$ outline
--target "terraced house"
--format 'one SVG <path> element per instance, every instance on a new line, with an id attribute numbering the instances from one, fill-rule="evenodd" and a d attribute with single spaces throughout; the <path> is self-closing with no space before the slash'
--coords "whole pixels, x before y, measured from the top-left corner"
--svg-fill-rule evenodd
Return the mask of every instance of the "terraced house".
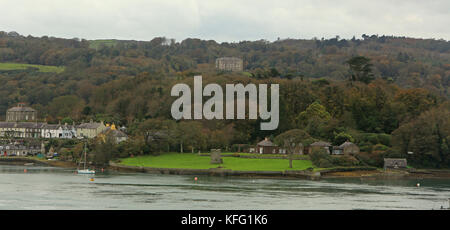
<path id="1" fill-rule="evenodd" d="M 77 126 L 76 132 L 76 136 L 78 137 L 93 138 L 97 137 L 97 136 L 106 130 L 106 126 L 102 123 L 104 122 L 93 122 L 92 120 L 88 123 L 83 123 Z"/>
<path id="2" fill-rule="evenodd" d="M 66 122 L 64 125 L 58 124 L 46 124 L 42 126 L 41 132 L 41 136 L 44 138 L 62 138 L 67 139 L 74 138 L 78 135 L 75 134 L 77 133 L 75 125 L 68 125 Z"/>
<path id="3" fill-rule="evenodd" d="M 74 124 L 70 125 L 66 123 L 64 125 L 60 124 L 50 124 L 41 122 L 37 122 L 37 111 L 29 107 L 25 107 L 23 103 L 19 103 L 19 105 L 8 110 L 6 114 L 7 121 L 0 122 L 0 137 L 11 138 L 89 138 L 95 138 L 100 134 L 107 131 L 107 127 L 101 122 L 93 122 L 92 120 L 88 123 L 83 123 L 79 125 Z M 121 141 L 126 139 L 126 135 L 120 132 L 118 137 Z"/>
<path id="4" fill-rule="evenodd" d="M 24 138 L 40 138 L 41 136 L 41 130 L 44 125 L 46 125 L 45 123 L 29 122 L 0 122 L 0 137 Z"/>

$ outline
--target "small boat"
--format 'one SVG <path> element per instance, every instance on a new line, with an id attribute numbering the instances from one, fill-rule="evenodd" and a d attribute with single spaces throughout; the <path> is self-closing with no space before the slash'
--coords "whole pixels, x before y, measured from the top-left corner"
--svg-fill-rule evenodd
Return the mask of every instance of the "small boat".
<path id="1" fill-rule="evenodd" d="M 83 159 L 83 155 L 81 158 L 78 166 L 77 173 L 80 174 L 95 174 L 95 170 L 91 170 L 86 168 L 87 157 L 86 144 L 85 142 L 84 155 L 84 162 Z M 83 163 L 83 169 L 80 169 L 80 164 Z"/>
<path id="2" fill-rule="evenodd" d="M 34 163 L 25 163 L 24 166 L 30 166 L 34 165 Z"/>
<path id="3" fill-rule="evenodd" d="M 95 174 L 95 170 L 83 169 L 79 170 L 81 169 L 77 170 L 77 173 L 80 174 Z"/>

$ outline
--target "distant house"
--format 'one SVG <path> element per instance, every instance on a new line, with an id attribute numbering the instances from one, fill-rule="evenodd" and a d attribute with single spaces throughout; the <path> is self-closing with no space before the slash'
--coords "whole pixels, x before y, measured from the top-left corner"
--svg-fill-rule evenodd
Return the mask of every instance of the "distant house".
<path id="1" fill-rule="evenodd" d="M 83 123 L 77 126 L 76 129 L 76 135 L 77 137 L 94 138 L 104 131 L 105 131 L 106 127 L 103 123 L 104 122 L 93 122 L 92 120 L 88 123 Z"/>
<path id="2" fill-rule="evenodd" d="M 332 153 L 334 155 L 342 155 L 344 152 L 342 147 L 338 146 L 333 146 Z"/>
<path id="3" fill-rule="evenodd" d="M 40 138 L 41 136 L 41 129 L 43 125 L 46 125 L 43 123 L 31 122 L 0 122 L 0 137 L 7 137 L 28 138 Z"/>
<path id="4" fill-rule="evenodd" d="M 103 133 L 98 136 L 101 136 L 103 138 L 105 138 L 107 136 L 112 137 L 116 143 L 119 143 L 128 139 L 128 137 L 125 133 L 121 131 L 116 128 L 115 124 L 110 125 L 112 126 L 107 125 L 106 128 Z"/>
<path id="5" fill-rule="evenodd" d="M 0 156 L 19 156 L 36 155 L 42 152 L 41 146 L 37 145 L 30 145 L 30 146 L 18 144 L 3 144 L 5 145 L 0 145 Z"/>
<path id="6" fill-rule="evenodd" d="M 331 143 L 322 141 L 317 141 L 319 142 L 315 142 L 311 144 L 310 143 L 309 153 L 313 153 L 311 152 L 317 149 L 321 149 L 321 148 L 326 150 L 327 153 L 330 154 L 330 147 L 332 146 Z"/>
<path id="7" fill-rule="evenodd" d="M 41 136 L 44 138 L 62 138 L 66 139 L 75 138 L 76 136 L 76 129 L 74 125 L 68 125 L 67 123 L 63 125 L 59 124 L 46 124 L 42 126 L 41 131 Z"/>
<path id="8" fill-rule="evenodd" d="M 262 154 L 285 154 L 286 152 L 284 149 L 280 148 L 275 144 L 268 139 L 270 138 L 265 138 L 264 140 L 258 143 L 257 142 L 256 149 L 257 153 Z"/>
<path id="9" fill-rule="evenodd" d="M 351 142 L 345 141 L 347 142 L 345 142 L 339 146 L 334 146 L 332 152 L 332 154 L 338 155 L 345 154 L 358 154 L 360 150 L 358 146 L 355 144 Z"/>
<path id="10" fill-rule="evenodd" d="M 277 145 L 276 145 L 267 138 L 264 139 L 264 140 L 258 143 L 256 149 L 257 149 L 257 153 L 262 154 L 271 154 L 276 149 Z"/>
<path id="11" fill-rule="evenodd" d="M 18 105 L 7 110 L 6 115 L 6 121 L 9 122 L 27 121 L 27 122 L 31 121 L 35 121 L 37 118 L 37 111 L 34 109 L 30 107 L 25 106 L 25 103 L 18 103 Z"/>
<path id="12" fill-rule="evenodd" d="M 243 71 L 243 60 L 239 58 L 235 57 L 224 57 L 216 59 L 216 68 L 220 70 L 227 71 Z"/>
<path id="13" fill-rule="evenodd" d="M 406 169 L 407 167 L 407 160 L 404 158 L 384 158 L 384 169 Z"/>

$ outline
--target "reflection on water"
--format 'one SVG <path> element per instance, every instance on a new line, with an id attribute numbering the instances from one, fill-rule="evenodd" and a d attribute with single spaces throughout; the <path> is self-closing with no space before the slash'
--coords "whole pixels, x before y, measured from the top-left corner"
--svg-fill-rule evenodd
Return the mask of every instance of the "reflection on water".
<path id="1" fill-rule="evenodd" d="M 95 175 L 93 182 L 89 180 L 92 176 L 74 174 L 74 170 L 49 167 L 27 166 L 14 166 L 0 165 L 0 209 L 192 209 L 327 209 L 438 209 L 442 206 L 446 208 L 450 205 L 447 200 L 450 196 L 450 179 L 392 180 L 348 178 L 344 179 L 329 179 L 317 181 L 286 179 L 262 179 L 207 177 L 200 177 L 196 183 L 192 176 L 160 175 L 108 172 Z M 416 188 L 417 183 L 422 185 Z"/>

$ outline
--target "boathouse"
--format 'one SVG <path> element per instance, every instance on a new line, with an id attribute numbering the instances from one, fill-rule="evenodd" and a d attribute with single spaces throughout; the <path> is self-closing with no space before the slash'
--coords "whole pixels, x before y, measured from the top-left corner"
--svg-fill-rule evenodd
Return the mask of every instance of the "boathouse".
<path id="1" fill-rule="evenodd" d="M 407 160 L 404 158 L 384 158 L 384 169 L 406 169 L 407 167 Z"/>

